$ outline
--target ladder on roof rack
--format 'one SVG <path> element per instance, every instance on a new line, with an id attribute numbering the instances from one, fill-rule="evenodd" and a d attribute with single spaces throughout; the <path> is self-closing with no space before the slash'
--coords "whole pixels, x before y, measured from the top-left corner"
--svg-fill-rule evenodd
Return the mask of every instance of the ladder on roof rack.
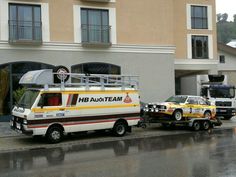
<path id="1" fill-rule="evenodd" d="M 60 85 L 63 87 L 68 86 L 83 86 L 87 89 L 85 90 L 89 90 L 90 87 L 94 86 L 101 87 L 101 89 L 105 89 L 107 87 L 121 87 L 122 89 L 129 88 L 139 89 L 139 84 L 138 80 L 139 78 L 138 76 L 118 75 L 113 75 L 93 74 L 87 74 L 67 73 L 63 73 L 61 77 L 62 78 L 61 81 Z M 66 75 L 69 75 L 71 79 L 71 81 L 70 83 L 64 82 L 64 77 L 65 79 Z M 58 75 L 57 73 L 53 73 L 53 75 Z"/>
<path id="2" fill-rule="evenodd" d="M 100 89 L 104 89 L 107 87 L 120 87 L 123 89 L 127 88 L 131 88 L 138 89 L 139 87 L 138 76 L 113 75 L 88 74 L 68 73 L 54 73 L 53 74 L 52 69 L 47 69 L 43 70 L 40 70 L 30 71 L 23 75 L 19 82 L 21 84 L 28 85 L 26 84 L 35 85 L 43 85 L 46 90 L 50 87 L 48 86 L 54 86 L 61 87 L 61 89 L 63 89 L 67 86 L 84 86 L 88 91 L 90 87 L 95 86 L 102 88 Z M 66 82 L 68 78 L 69 77 L 72 82 Z M 58 82 L 60 83 L 54 83 L 55 79 L 60 81 Z"/>

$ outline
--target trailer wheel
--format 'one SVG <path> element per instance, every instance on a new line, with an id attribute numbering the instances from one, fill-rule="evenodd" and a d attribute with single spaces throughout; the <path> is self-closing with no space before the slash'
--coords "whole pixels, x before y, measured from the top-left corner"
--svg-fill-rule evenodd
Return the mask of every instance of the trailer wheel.
<path id="1" fill-rule="evenodd" d="M 56 126 L 53 126 L 49 128 L 46 134 L 46 136 L 47 140 L 51 143 L 57 143 L 61 142 L 61 141 L 63 137 L 63 131 L 60 127 Z"/>
<path id="2" fill-rule="evenodd" d="M 181 110 L 175 110 L 173 114 L 172 115 L 172 116 L 175 120 L 180 121 L 182 119 L 183 115 Z"/>
<path id="3" fill-rule="evenodd" d="M 208 121 L 203 121 L 202 126 L 203 131 L 204 130 L 208 130 L 210 127 L 210 122 Z"/>
<path id="4" fill-rule="evenodd" d="M 120 137 L 125 135 L 127 130 L 127 126 L 125 122 L 124 121 L 120 121 L 116 123 L 115 124 L 112 130 L 115 136 L 119 136 Z"/>
<path id="5" fill-rule="evenodd" d="M 194 121 L 193 125 L 192 126 L 193 130 L 195 131 L 199 131 L 201 127 L 201 126 L 199 121 Z"/>

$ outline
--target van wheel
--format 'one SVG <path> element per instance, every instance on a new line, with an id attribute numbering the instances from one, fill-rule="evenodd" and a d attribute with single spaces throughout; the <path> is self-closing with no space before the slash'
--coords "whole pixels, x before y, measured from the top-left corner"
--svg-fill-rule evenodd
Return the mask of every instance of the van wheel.
<path id="1" fill-rule="evenodd" d="M 201 127 L 201 126 L 199 121 L 194 121 L 193 125 L 192 126 L 193 130 L 195 131 L 199 131 Z"/>
<path id="2" fill-rule="evenodd" d="M 120 137 L 125 135 L 127 130 L 127 124 L 126 126 L 125 122 L 119 122 L 115 123 L 115 124 L 112 130 L 113 130 L 113 132 L 115 136 L 119 136 Z"/>
<path id="3" fill-rule="evenodd" d="M 183 117 L 182 112 L 181 110 L 175 110 L 173 114 L 172 115 L 173 119 L 178 120 L 176 121 L 180 121 L 182 118 Z"/>
<path id="4" fill-rule="evenodd" d="M 52 126 L 54 127 L 50 127 L 47 132 L 46 136 L 47 140 L 51 143 L 58 143 L 62 141 L 63 135 L 63 131 L 60 127 Z"/>
<path id="5" fill-rule="evenodd" d="M 210 124 L 209 121 L 204 121 L 202 124 L 202 129 L 204 130 L 208 130 L 210 128 Z"/>
<path id="6" fill-rule="evenodd" d="M 57 73 L 55 74 L 54 75 L 54 82 L 57 83 L 61 83 L 61 82 L 63 79 L 65 83 L 69 78 L 69 75 L 62 75 L 68 73 L 69 73 L 69 69 L 67 67 L 60 65 L 61 66 L 57 66 L 53 68 L 53 73 Z"/>

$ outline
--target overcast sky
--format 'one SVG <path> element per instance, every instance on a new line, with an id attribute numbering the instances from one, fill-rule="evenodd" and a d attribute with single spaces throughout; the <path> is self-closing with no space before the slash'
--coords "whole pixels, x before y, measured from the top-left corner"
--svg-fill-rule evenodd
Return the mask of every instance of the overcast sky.
<path id="1" fill-rule="evenodd" d="M 216 0 L 216 11 L 217 15 L 219 13 L 227 13 L 229 15 L 228 20 L 229 21 L 233 21 L 233 15 L 236 14 L 236 0 Z"/>

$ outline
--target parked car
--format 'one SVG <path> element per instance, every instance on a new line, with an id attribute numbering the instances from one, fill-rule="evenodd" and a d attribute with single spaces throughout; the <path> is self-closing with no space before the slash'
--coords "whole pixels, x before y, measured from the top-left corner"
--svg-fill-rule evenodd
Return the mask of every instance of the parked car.
<path id="1" fill-rule="evenodd" d="M 144 110 L 145 114 L 149 116 L 149 117 L 165 119 L 172 119 L 178 121 L 182 120 L 186 120 L 189 118 L 204 118 L 215 119 L 216 113 L 216 106 L 211 104 L 210 102 L 202 97 L 198 96 L 182 95 L 178 95 L 168 98 L 165 102 L 161 103 L 152 103 L 146 104 Z"/>

